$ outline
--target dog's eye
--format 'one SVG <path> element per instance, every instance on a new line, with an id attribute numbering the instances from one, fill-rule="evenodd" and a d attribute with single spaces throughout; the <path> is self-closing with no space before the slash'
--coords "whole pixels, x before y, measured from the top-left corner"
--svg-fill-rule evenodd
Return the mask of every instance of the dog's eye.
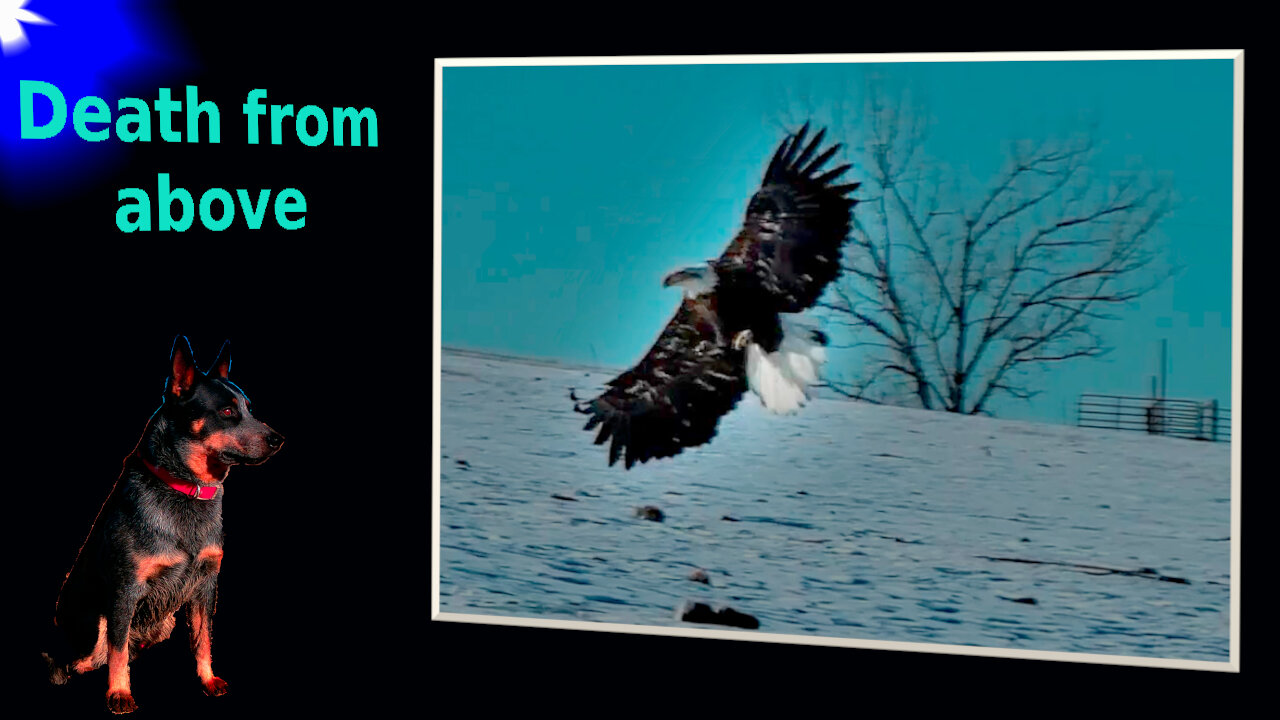
<path id="1" fill-rule="evenodd" d="M 220 414 L 225 417 L 233 417 L 235 414 L 235 410 L 232 406 L 221 409 Z"/>

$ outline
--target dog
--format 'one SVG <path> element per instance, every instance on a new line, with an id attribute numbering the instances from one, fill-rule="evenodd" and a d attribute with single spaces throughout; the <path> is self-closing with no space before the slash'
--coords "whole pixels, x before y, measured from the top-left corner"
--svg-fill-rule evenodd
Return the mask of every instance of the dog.
<path id="1" fill-rule="evenodd" d="M 213 697 L 227 693 L 228 684 L 212 672 L 210 635 L 223 552 L 222 510 L 225 480 L 232 465 L 261 464 L 281 449 L 285 438 L 251 414 L 251 404 L 243 391 L 229 380 L 230 343 L 226 341 L 207 372 L 198 372 L 188 340 L 180 335 L 175 338 L 163 404 L 150 418 L 134 451 L 124 460 L 123 471 L 103 506 L 62 587 L 56 607 L 55 622 L 65 635 L 70 653 L 63 663 L 44 653 L 50 679 L 55 685 L 104 665 L 108 666 L 107 708 L 116 715 L 137 709 L 130 690 L 129 663 L 144 648 L 167 639 L 173 629 L 179 609 L 185 612 L 197 673 L 205 693 Z"/>

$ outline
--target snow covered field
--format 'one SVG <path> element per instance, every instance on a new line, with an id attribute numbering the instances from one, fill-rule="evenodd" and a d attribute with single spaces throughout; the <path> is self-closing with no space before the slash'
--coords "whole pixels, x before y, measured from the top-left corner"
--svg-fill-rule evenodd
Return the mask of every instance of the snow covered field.
<path id="1" fill-rule="evenodd" d="M 1006 421 L 820 399 L 790 417 L 768 416 L 752 395 L 723 420 L 712 444 L 628 470 L 607 467 L 607 448 L 595 446 L 567 395 L 570 386 L 590 397 L 613 373 L 445 350 L 442 355 L 440 608 L 443 612 L 702 628 L 676 619 L 675 610 L 685 599 L 730 607 L 758 618 L 761 632 L 1216 661 L 1228 660 L 1230 521 L 1229 446 L 1136 433 Z M 637 516 L 637 506 L 660 507 L 660 523 Z M 697 568 L 706 570 L 707 585 L 688 579 Z"/>

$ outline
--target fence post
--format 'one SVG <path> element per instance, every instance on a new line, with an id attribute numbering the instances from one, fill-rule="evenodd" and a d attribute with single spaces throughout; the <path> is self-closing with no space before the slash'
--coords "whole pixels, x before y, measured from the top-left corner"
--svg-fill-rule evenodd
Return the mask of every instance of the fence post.
<path id="1" fill-rule="evenodd" d="M 1209 406 L 1210 417 L 1211 437 L 1213 442 L 1218 442 L 1218 402 L 1215 398 L 1210 401 Z"/>

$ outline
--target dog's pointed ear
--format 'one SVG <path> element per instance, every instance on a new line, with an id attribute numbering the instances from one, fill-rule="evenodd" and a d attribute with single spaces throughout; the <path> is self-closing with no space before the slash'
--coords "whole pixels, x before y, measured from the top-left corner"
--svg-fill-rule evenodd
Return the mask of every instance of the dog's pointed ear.
<path id="1" fill-rule="evenodd" d="M 231 361 L 231 349 L 229 340 L 225 340 L 221 348 L 217 357 L 210 368 L 207 374 L 212 377 L 228 378 Z"/>
<path id="2" fill-rule="evenodd" d="M 194 384 L 196 368 L 192 351 L 186 336 L 179 335 L 175 337 L 171 357 L 171 372 L 168 389 L 169 393 L 175 396 L 180 396 L 188 392 Z"/>

